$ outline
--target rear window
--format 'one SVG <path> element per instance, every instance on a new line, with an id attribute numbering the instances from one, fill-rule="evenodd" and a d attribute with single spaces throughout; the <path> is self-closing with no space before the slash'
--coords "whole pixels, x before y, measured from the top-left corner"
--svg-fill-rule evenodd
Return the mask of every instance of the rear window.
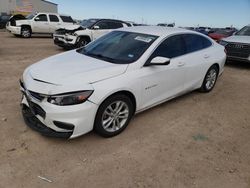
<path id="1" fill-rule="evenodd" d="M 184 37 L 183 38 L 185 42 L 186 46 L 187 53 L 189 53 L 204 49 L 211 46 L 212 45 L 211 41 L 210 41 L 204 37 L 199 35 L 191 34 L 186 34 L 182 36 Z"/>
<path id="2" fill-rule="evenodd" d="M 236 35 L 246 36 L 250 36 L 250 26 L 247 26 L 245 27 L 236 33 Z"/>
<path id="3" fill-rule="evenodd" d="M 49 15 L 50 21 L 51 22 L 59 22 L 59 20 L 57 16 L 55 15 Z"/>
<path id="4" fill-rule="evenodd" d="M 63 22 L 72 23 L 74 23 L 74 20 L 69 16 L 60 16 L 60 18 L 61 18 Z"/>

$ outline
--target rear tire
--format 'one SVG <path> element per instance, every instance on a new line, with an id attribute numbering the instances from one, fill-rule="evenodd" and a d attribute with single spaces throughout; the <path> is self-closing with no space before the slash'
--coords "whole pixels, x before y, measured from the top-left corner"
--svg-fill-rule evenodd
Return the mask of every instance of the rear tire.
<path id="1" fill-rule="evenodd" d="M 202 87 L 200 89 L 201 92 L 205 92 L 206 93 L 212 91 L 216 84 L 217 79 L 219 74 L 219 70 L 217 66 L 215 65 L 213 65 L 213 66 L 208 69 L 210 70 L 208 70 L 203 82 Z"/>
<path id="2" fill-rule="evenodd" d="M 130 99 L 130 98 L 125 95 L 121 94 L 119 94 L 110 97 L 105 100 L 100 106 L 97 112 L 95 120 L 94 128 L 95 132 L 101 136 L 106 138 L 111 137 L 113 137 L 119 134 L 125 130 L 129 123 L 133 115 L 134 110 L 134 106 Z"/>
<path id="3" fill-rule="evenodd" d="M 31 29 L 28 27 L 22 27 L 21 30 L 21 36 L 24 38 L 30 38 L 32 34 Z"/>

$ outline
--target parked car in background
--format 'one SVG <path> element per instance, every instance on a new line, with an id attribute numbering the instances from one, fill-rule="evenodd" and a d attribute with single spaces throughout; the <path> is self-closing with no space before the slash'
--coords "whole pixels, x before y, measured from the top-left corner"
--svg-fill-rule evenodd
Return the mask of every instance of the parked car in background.
<path id="1" fill-rule="evenodd" d="M 181 27 L 185 29 L 194 31 L 195 29 L 195 27 Z"/>
<path id="2" fill-rule="evenodd" d="M 218 44 L 208 37 L 199 33 L 177 28 L 166 28 L 154 26 L 130 27 L 116 30 L 94 41 L 83 48 L 66 52 L 46 59 L 27 68 L 24 72 L 21 82 L 21 90 L 23 94 L 22 105 L 22 111 L 25 122 L 32 128 L 45 135 L 69 138 L 74 138 L 94 130 L 103 137 L 111 137 L 120 134 L 128 125 L 133 115 L 188 92 L 198 89 L 204 92 L 210 92 L 214 87 L 218 77 L 223 71 L 226 58 L 224 47 Z"/>
<path id="3" fill-rule="evenodd" d="M 247 26 L 246 26 L 237 32 L 233 36 L 220 40 L 219 43 L 224 46 L 225 46 L 227 53 L 227 58 L 230 60 L 235 60 L 247 62 L 250 62 L 250 25 L 249 25 Z"/>
<path id="4" fill-rule="evenodd" d="M 81 24 L 80 25 L 76 25 L 65 27 L 63 27 L 57 30 L 56 31 L 53 36 L 54 42 L 57 45 L 64 48 L 65 49 L 70 49 L 79 48 L 83 46 L 105 34 L 112 31 L 112 30 L 124 27 L 131 27 L 131 25 L 123 21 L 111 19 L 89 19 L 87 20 L 83 20 Z"/>
<path id="5" fill-rule="evenodd" d="M 0 15 L 0 29 L 2 29 L 6 28 L 6 25 L 9 20 L 10 16 L 6 15 L 2 15 L 1 17 Z"/>
<path id="6" fill-rule="evenodd" d="M 31 14 L 26 17 L 20 15 L 18 16 L 13 16 L 7 24 L 7 27 L 6 27 L 8 31 L 15 35 L 25 37 L 23 38 L 28 38 L 32 36 L 32 34 L 53 34 L 58 28 L 63 27 L 67 25 L 73 25 L 74 21 L 70 16 L 66 15 L 61 15 L 54 13 L 33 13 L 35 14 Z"/>
<path id="7" fill-rule="evenodd" d="M 208 35 L 211 30 L 211 28 L 209 27 L 197 27 L 199 28 L 195 28 L 195 31 L 199 32 L 205 35 Z"/>
<path id="8" fill-rule="evenodd" d="M 168 27 L 174 27 L 175 25 L 175 23 L 160 23 L 158 24 L 157 25 L 157 26 Z"/>
<path id="9" fill-rule="evenodd" d="M 222 30 L 218 30 L 212 33 L 208 34 L 209 36 L 210 37 L 216 41 L 218 41 L 222 39 L 233 35 L 236 31 L 235 29 L 220 29 Z"/>

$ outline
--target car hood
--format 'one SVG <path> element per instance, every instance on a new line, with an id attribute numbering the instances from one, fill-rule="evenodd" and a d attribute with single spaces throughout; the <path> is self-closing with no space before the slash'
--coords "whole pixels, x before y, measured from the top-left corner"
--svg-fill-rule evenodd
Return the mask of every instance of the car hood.
<path id="1" fill-rule="evenodd" d="M 67 31 L 72 31 L 80 29 L 84 29 L 83 28 L 81 25 L 75 24 L 73 25 L 65 25 L 65 26 L 60 28 L 60 29 L 69 30 Z"/>
<path id="2" fill-rule="evenodd" d="M 55 85 L 69 85 L 74 83 L 85 84 L 90 84 L 107 79 L 123 74 L 127 69 L 127 65 L 122 65 L 114 64 L 83 55 L 74 50 L 54 56 L 41 61 L 29 67 L 27 71 L 33 79 L 37 81 Z"/>
<path id="3" fill-rule="evenodd" d="M 25 24 L 29 24 L 30 22 L 30 20 L 16 20 L 16 25 L 19 26 Z"/>
<path id="4" fill-rule="evenodd" d="M 239 43 L 243 43 L 250 44 L 250 36 L 243 36 L 235 35 L 224 39 L 223 40 L 227 42 Z"/>

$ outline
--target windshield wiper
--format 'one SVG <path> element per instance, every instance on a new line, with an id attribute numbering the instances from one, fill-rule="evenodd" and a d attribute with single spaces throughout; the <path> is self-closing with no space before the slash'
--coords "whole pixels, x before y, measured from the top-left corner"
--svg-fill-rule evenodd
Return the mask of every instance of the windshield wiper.
<path id="1" fill-rule="evenodd" d="M 101 54 L 87 53 L 84 54 L 86 55 L 97 58 L 99 59 L 108 61 L 112 63 L 116 63 L 116 59 L 115 59 L 108 57 L 104 56 Z"/>

